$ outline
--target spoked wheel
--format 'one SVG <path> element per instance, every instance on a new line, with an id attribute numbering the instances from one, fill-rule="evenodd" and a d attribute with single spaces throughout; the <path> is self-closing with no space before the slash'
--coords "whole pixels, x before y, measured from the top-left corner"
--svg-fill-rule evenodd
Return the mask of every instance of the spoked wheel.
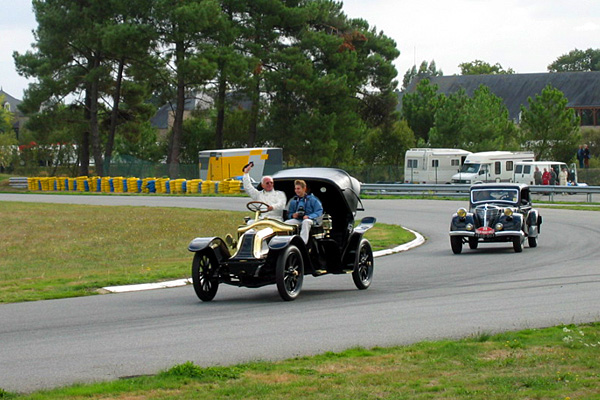
<path id="1" fill-rule="evenodd" d="M 520 236 L 515 236 L 513 239 L 513 247 L 515 252 L 518 253 L 522 252 L 523 250 L 523 241 Z"/>
<path id="2" fill-rule="evenodd" d="M 301 290 L 304 276 L 304 268 L 302 256 L 299 249 L 295 245 L 291 245 L 278 255 L 276 269 L 276 282 L 278 291 L 282 299 L 286 301 L 292 301 L 298 296 Z"/>
<path id="3" fill-rule="evenodd" d="M 471 249 L 474 250 L 478 248 L 478 239 L 475 237 L 469 237 L 468 241 L 470 250 Z"/>
<path id="4" fill-rule="evenodd" d="M 192 278 L 194 289 L 199 299 L 203 301 L 212 301 L 217 292 L 219 283 L 216 273 L 218 266 L 218 262 L 215 256 L 208 250 L 198 252 L 195 254 L 192 266 Z"/>
<path id="5" fill-rule="evenodd" d="M 530 248 L 534 248 L 537 247 L 537 237 L 533 237 L 529 236 L 528 239 L 528 244 Z"/>
<path id="6" fill-rule="evenodd" d="M 454 254 L 460 254 L 462 251 L 462 237 L 458 236 L 452 236 L 450 237 L 451 247 Z"/>
<path id="7" fill-rule="evenodd" d="M 364 239 L 360 243 L 356 258 L 354 269 L 352 273 L 353 280 L 356 286 L 360 290 L 367 289 L 370 285 L 372 280 L 374 268 L 374 259 L 371 246 L 368 240 Z"/>

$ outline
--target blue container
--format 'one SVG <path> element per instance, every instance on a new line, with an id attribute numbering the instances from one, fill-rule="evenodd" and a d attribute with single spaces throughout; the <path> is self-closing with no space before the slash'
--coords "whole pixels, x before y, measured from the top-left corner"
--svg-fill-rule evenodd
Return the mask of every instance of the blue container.
<path id="1" fill-rule="evenodd" d="M 187 181 L 183 181 L 182 184 L 182 191 L 184 194 L 187 193 Z"/>
<path id="2" fill-rule="evenodd" d="M 77 191 L 77 181 L 75 180 L 73 180 L 73 186 L 72 190 L 74 191 Z"/>
<path id="3" fill-rule="evenodd" d="M 114 192 L 114 185 L 113 178 L 110 178 L 109 181 L 110 192 Z"/>
<path id="4" fill-rule="evenodd" d="M 97 182 L 96 189 L 97 192 L 101 192 L 101 186 L 102 180 L 101 178 L 97 178 Z"/>
<path id="5" fill-rule="evenodd" d="M 123 192 L 126 193 L 128 192 L 127 180 L 125 178 L 123 181 Z"/>
<path id="6" fill-rule="evenodd" d="M 170 193 L 170 181 L 166 181 L 165 184 L 166 193 Z"/>
<path id="7" fill-rule="evenodd" d="M 89 192 L 90 190 L 89 183 L 86 179 L 86 181 L 84 181 L 84 188 L 86 192 Z"/>
<path id="8" fill-rule="evenodd" d="M 147 182 L 147 186 L 149 193 L 156 193 L 156 181 L 154 180 L 150 180 Z"/>
<path id="9" fill-rule="evenodd" d="M 142 179 L 138 179 L 137 182 L 137 192 L 140 193 L 142 192 L 142 187 L 143 181 Z"/>

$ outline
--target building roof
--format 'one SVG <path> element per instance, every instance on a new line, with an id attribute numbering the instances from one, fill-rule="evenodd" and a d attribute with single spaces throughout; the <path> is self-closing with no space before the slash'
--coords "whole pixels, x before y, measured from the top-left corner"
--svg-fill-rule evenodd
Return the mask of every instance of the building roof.
<path id="1" fill-rule="evenodd" d="M 463 88 L 470 97 L 481 84 L 489 87 L 492 93 L 503 99 L 512 119 L 518 119 L 521 105 L 528 106 L 528 97 L 535 98 L 549 84 L 563 92 L 568 101 L 567 108 L 600 108 L 600 72 L 562 72 L 557 73 L 506 74 L 492 75 L 462 75 L 430 77 L 430 82 L 438 86 L 438 93 L 451 94 Z M 406 92 L 411 93 L 415 91 L 418 81 L 414 80 L 409 85 Z"/>
<path id="2" fill-rule="evenodd" d="M 1 88 L 0 89 L 0 97 L 4 97 L 4 100 L 2 106 L 4 107 L 4 103 L 8 103 L 10 107 L 10 112 L 14 113 L 16 115 L 22 115 L 22 113 L 18 110 L 17 106 L 23 102 L 7 93 Z"/>

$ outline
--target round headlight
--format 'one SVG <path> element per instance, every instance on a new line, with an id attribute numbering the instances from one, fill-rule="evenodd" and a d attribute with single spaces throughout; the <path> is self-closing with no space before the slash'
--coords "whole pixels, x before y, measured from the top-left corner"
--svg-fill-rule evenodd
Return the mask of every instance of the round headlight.
<path id="1" fill-rule="evenodd" d="M 504 210 L 504 214 L 509 217 L 513 215 L 513 210 L 510 208 L 505 208 Z"/>
<path id="2" fill-rule="evenodd" d="M 470 224 L 466 224 L 466 230 L 469 231 L 473 230 L 473 224 L 469 223 Z"/>
<path id="3" fill-rule="evenodd" d="M 503 228 L 503 224 L 501 223 L 497 223 L 495 226 L 496 231 L 501 231 Z"/>
<path id="4" fill-rule="evenodd" d="M 467 213 L 467 210 L 464 208 L 459 208 L 457 211 L 457 215 L 462 218 L 466 217 Z"/>

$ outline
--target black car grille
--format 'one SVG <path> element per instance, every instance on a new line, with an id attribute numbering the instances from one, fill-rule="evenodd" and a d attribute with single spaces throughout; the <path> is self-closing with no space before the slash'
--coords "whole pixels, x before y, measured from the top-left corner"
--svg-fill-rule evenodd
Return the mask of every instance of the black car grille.
<path id="1" fill-rule="evenodd" d="M 492 206 L 485 206 L 476 208 L 475 212 L 476 218 L 478 222 L 478 226 L 485 226 L 492 227 L 498 220 L 502 212 L 502 209 Z"/>

